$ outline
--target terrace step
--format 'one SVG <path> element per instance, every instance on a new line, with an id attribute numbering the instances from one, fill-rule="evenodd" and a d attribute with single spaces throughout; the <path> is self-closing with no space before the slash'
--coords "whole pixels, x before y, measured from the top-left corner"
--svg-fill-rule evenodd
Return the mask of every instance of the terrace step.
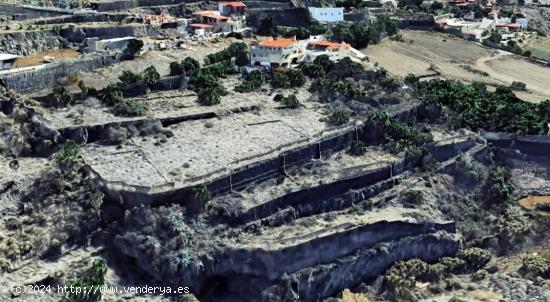
<path id="1" fill-rule="evenodd" d="M 454 253 L 458 249 L 459 239 L 455 234 L 455 222 L 417 221 L 404 216 L 412 216 L 417 210 L 394 207 L 389 207 L 360 214 L 335 215 L 330 221 L 320 216 L 299 219 L 294 224 L 262 229 L 254 234 L 241 234 L 236 242 L 223 247 L 215 257 L 213 262 L 204 262 L 206 279 L 218 278 L 239 280 L 242 276 L 264 280 L 253 284 L 265 284 L 265 288 L 258 288 L 255 294 L 246 299 L 258 301 L 259 291 L 266 290 L 266 294 L 282 286 L 289 277 L 300 280 L 300 286 L 296 289 L 301 296 L 319 298 L 328 296 L 341 289 L 355 285 L 361 281 L 379 274 L 395 261 L 417 257 L 430 261 Z M 308 272 L 322 275 L 321 282 L 304 282 Z M 351 270 L 363 270 L 352 278 L 343 271 Z M 327 280 L 338 275 L 342 274 L 336 283 L 331 285 Z M 322 289 L 319 293 L 310 293 L 315 288 Z M 364 263 L 360 267 L 352 264 L 357 261 Z"/>

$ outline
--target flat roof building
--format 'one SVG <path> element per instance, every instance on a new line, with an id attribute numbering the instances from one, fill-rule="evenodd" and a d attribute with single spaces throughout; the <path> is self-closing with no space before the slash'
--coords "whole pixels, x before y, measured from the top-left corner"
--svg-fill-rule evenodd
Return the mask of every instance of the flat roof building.
<path id="1" fill-rule="evenodd" d="M 11 54 L 0 54 L 0 70 L 5 70 L 13 68 L 15 61 L 20 56 Z"/>

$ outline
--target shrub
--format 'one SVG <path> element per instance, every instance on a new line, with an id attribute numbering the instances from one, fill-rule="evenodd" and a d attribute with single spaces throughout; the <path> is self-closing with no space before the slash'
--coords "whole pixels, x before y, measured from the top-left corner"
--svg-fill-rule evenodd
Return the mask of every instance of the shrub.
<path id="1" fill-rule="evenodd" d="M 455 168 L 458 179 L 462 180 L 463 179 L 467 181 L 474 182 L 478 182 L 482 181 L 483 177 L 483 171 L 482 173 L 483 168 L 481 164 L 474 159 L 471 155 L 467 154 L 460 154 L 456 161 Z"/>
<path id="2" fill-rule="evenodd" d="M 133 39 L 128 42 L 128 43 L 123 53 L 123 58 L 128 59 L 133 59 L 137 53 L 141 50 L 144 45 L 143 41 L 137 39 Z"/>
<path id="3" fill-rule="evenodd" d="M 320 78 L 325 76 L 325 71 L 321 65 L 308 63 L 302 63 L 299 67 L 305 75 L 311 78 Z"/>
<path id="4" fill-rule="evenodd" d="M 338 125 L 337 126 L 345 124 L 349 122 L 350 118 L 350 117 L 349 113 L 343 110 L 339 109 L 335 109 L 330 115 L 329 118 L 329 122 L 334 125 Z"/>
<path id="5" fill-rule="evenodd" d="M 143 72 L 143 76 L 144 83 L 150 87 L 157 83 L 158 82 L 160 78 L 160 74 L 159 74 L 154 66 L 148 66 Z"/>
<path id="6" fill-rule="evenodd" d="M 418 204 L 422 202 L 424 198 L 424 195 L 422 191 L 418 190 L 408 190 L 404 193 L 405 201 L 408 203 L 414 204 Z"/>
<path id="7" fill-rule="evenodd" d="M 80 81 L 79 81 L 77 85 L 78 85 L 79 89 L 80 88 L 83 95 L 88 95 L 89 90 L 88 88 L 82 80 Z"/>
<path id="8" fill-rule="evenodd" d="M 234 89 L 238 92 L 250 92 L 255 90 L 259 88 L 264 84 L 266 83 L 267 79 L 265 73 L 259 70 L 254 70 L 245 76 L 243 82 Z"/>
<path id="9" fill-rule="evenodd" d="M 101 95 L 102 100 L 108 105 L 113 106 L 123 100 L 123 96 L 122 92 L 117 86 L 113 85 L 108 85 L 110 86 L 105 87 L 102 92 Z"/>
<path id="10" fill-rule="evenodd" d="M 539 114 L 543 120 L 548 121 L 550 120 L 550 99 L 544 101 L 539 103 L 538 108 L 538 110 Z"/>
<path id="11" fill-rule="evenodd" d="M 304 85 L 306 81 L 306 79 L 303 73 L 300 69 L 290 69 L 286 74 L 290 83 L 290 87 L 300 87 Z"/>
<path id="12" fill-rule="evenodd" d="M 205 64 L 207 65 L 225 61 L 230 60 L 231 60 L 231 58 L 235 57 L 241 52 L 248 50 L 248 47 L 246 43 L 242 42 L 234 42 L 227 48 L 221 51 L 211 54 L 207 55 L 207 56 L 204 60 Z"/>
<path id="13" fill-rule="evenodd" d="M 272 78 L 271 84 L 273 87 L 274 88 L 290 88 L 291 86 L 291 82 L 289 78 L 286 73 L 280 72 L 275 72 Z"/>
<path id="14" fill-rule="evenodd" d="M 286 106 L 288 108 L 295 109 L 300 107 L 301 105 L 295 94 L 291 94 L 291 95 L 284 97 L 281 101 L 285 107 Z"/>
<path id="15" fill-rule="evenodd" d="M 139 74 L 133 72 L 129 70 L 124 70 L 121 76 L 119 76 L 119 79 L 122 83 L 124 85 L 138 84 L 142 83 L 143 79 L 143 77 Z"/>
<path id="16" fill-rule="evenodd" d="M 140 100 L 126 100 L 124 99 L 119 102 L 117 102 L 114 106 L 114 111 L 115 115 L 122 116 L 140 116 L 144 115 L 147 111 L 147 108 L 144 102 Z"/>
<path id="17" fill-rule="evenodd" d="M 546 279 L 550 279 L 550 260 L 542 256 L 538 255 L 529 255 L 524 257 L 522 262 L 522 266 L 520 267 L 519 272 L 527 278 L 532 279 L 539 277 Z"/>
<path id="18" fill-rule="evenodd" d="M 384 140 L 390 151 L 396 153 L 405 152 L 414 156 L 422 154 L 422 146 L 427 143 L 433 140 L 431 134 L 427 133 L 423 133 L 404 123 L 397 121 L 390 117 L 387 113 L 379 111 L 369 112 L 366 119 L 379 129 L 380 132 L 384 134 Z"/>
<path id="19" fill-rule="evenodd" d="M 101 300 L 101 292 L 98 288 L 104 285 L 105 280 L 104 278 L 107 271 L 107 265 L 103 259 L 99 259 L 94 261 L 91 267 L 84 272 L 81 276 L 77 277 L 72 280 L 70 285 L 74 288 L 78 288 L 79 290 L 72 291 L 68 293 L 69 298 L 78 301 L 97 301 Z"/>
<path id="20" fill-rule="evenodd" d="M 218 86 L 214 86 L 216 87 L 210 87 L 202 89 L 199 93 L 198 96 L 199 103 L 203 105 L 210 106 L 219 104 L 221 100 L 221 96 L 223 95 L 224 91 Z"/>
<path id="21" fill-rule="evenodd" d="M 195 200 L 205 203 L 211 200 L 212 198 L 212 196 L 208 189 L 205 185 L 199 185 L 193 189 L 193 196 Z"/>
<path id="22" fill-rule="evenodd" d="M 514 80 L 510 86 L 511 89 L 514 90 L 525 91 L 526 89 L 526 84 L 522 82 L 515 81 Z"/>
<path id="23" fill-rule="evenodd" d="M 487 276 L 488 272 L 486 270 L 482 269 L 481 269 L 471 275 L 471 277 L 472 281 L 477 282 L 481 281 L 482 280 Z"/>
<path id="24" fill-rule="evenodd" d="M 74 100 L 72 96 L 65 87 L 61 86 L 56 86 L 53 90 L 54 98 L 57 106 L 61 107 L 65 107 L 74 103 Z"/>
<path id="25" fill-rule="evenodd" d="M 351 143 L 349 151 L 350 154 L 356 156 L 364 155 L 366 152 L 366 146 L 363 141 L 357 140 L 355 140 L 351 142 Z"/>
<path id="26" fill-rule="evenodd" d="M 526 234 L 531 230 L 531 224 L 528 219 L 524 215 L 522 210 L 516 206 L 506 208 L 503 215 L 500 216 L 495 224 L 495 229 L 500 247 L 505 251 L 513 247 L 524 240 Z"/>
<path id="27" fill-rule="evenodd" d="M 173 76 L 179 75 L 184 73 L 184 65 L 178 62 L 171 62 L 169 66 L 170 70 L 170 75 Z"/>
<path id="28" fill-rule="evenodd" d="M 500 132 L 531 134 L 547 134 L 548 126 L 540 115 L 536 104 L 527 103 L 517 98 L 509 88 L 499 87 L 495 92 L 481 91 L 474 86 L 448 80 L 430 80 L 418 83 L 417 87 L 425 102 L 447 107 L 455 113 L 454 123 L 461 127 L 469 128 L 475 131 L 480 130 Z"/>
<path id="29" fill-rule="evenodd" d="M 409 73 L 404 79 L 404 83 L 411 86 L 415 86 L 419 81 L 418 77 L 417 77 L 413 74 Z"/>
<path id="30" fill-rule="evenodd" d="M 342 80 L 348 77 L 350 77 L 356 74 L 364 72 L 363 66 L 360 64 L 352 61 L 350 58 L 346 57 L 334 64 L 332 66 L 327 74 L 327 76 L 333 79 L 338 80 Z"/>
<path id="31" fill-rule="evenodd" d="M 507 168 L 503 166 L 496 166 L 490 171 L 489 176 L 490 185 L 488 198 L 495 200 L 500 203 L 504 203 L 509 201 L 512 199 L 512 195 L 514 188 L 509 182 L 511 175 Z"/>
<path id="32" fill-rule="evenodd" d="M 199 71 L 200 67 L 200 63 L 196 60 L 190 57 L 186 57 L 182 62 L 183 69 L 185 70 L 186 74 L 190 75 L 195 73 L 195 72 Z"/>
<path id="33" fill-rule="evenodd" d="M 400 261 L 395 264 L 389 269 L 386 272 L 384 277 L 385 285 L 389 292 L 395 299 L 399 299 L 401 297 L 410 289 L 414 288 L 415 285 L 418 278 L 425 275 L 428 271 L 428 264 L 418 259 L 412 259 L 405 261 Z"/>
<path id="34" fill-rule="evenodd" d="M 77 143 L 73 140 L 67 140 L 64 144 L 62 148 L 56 153 L 54 157 L 55 161 L 60 168 L 64 169 L 68 169 L 72 168 L 76 165 L 81 162 L 81 156 L 80 149 Z"/>
<path id="35" fill-rule="evenodd" d="M 274 21 L 272 16 L 268 16 L 266 17 L 260 21 L 260 26 L 257 28 L 256 33 L 262 36 L 268 36 L 277 37 L 279 31 L 277 26 Z"/>
<path id="36" fill-rule="evenodd" d="M 475 247 L 470 248 L 460 251 L 457 255 L 457 257 L 465 261 L 466 265 L 465 267 L 466 271 L 476 271 L 482 268 L 490 261 L 492 257 L 490 253 L 486 250 Z"/>
<path id="37" fill-rule="evenodd" d="M 332 67 L 334 63 L 331 61 L 328 55 L 318 55 L 314 60 L 313 64 L 321 66 L 325 72 L 328 72 Z"/>
<path id="38" fill-rule="evenodd" d="M 348 98 L 352 98 L 360 95 L 361 93 L 359 89 L 350 81 L 348 80 L 339 81 L 327 78 L 320 78 L 315 80 L 314 80 L 309 89 L 312 92 L 316 92 L 320 94 L 326 98 L 331 98 L 338 94 L 342 95 Z"/>
<path id="39" fill-rule="evenodd" d="M 453 273 L 455 274 L 464 273 L 467 266 L 467 262 L 462 259 L 457 258 L 453 257 L 442 257 L 439 261 L 439 263 L 443 265 L 445 267 L 445 271 L 448 273 Z"/>

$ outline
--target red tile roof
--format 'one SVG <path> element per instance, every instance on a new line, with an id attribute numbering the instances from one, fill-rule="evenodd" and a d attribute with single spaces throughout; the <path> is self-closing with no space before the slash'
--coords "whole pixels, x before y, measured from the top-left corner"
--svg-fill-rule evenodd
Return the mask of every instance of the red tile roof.
<path id="1" fill-rule="evenodd" d="M 198 16 L 206 17 L 215 19 L 224 20 L 229 20 L 230 18 L 225 16 L 221 16 L 218 12 L 214 11 L 196 11 L 198 12 L 194 12 L 193 15 Z"/>
<path id="2" fill-rule="evenodd" d="M 222 5 L 226 6 L 235 7 L 246 7 L 246 5 L 242 2 L 238 1 L 234 1 L 232 2 L 222 2 Z"/>
<path id="3" fill-rule="evenodd" d="M 262 47 L 266 47 L 283 48 L 290 46 L 296 43 L 296 38 L 282 38 L 274 40 L 272 37 L 269 37 L 264 40 L 258 43 L 257 44 Z"/>
<path id="4" fill-rule="evenodd" d="M 214 26 L 213 25 L 197 23 L 190 24 L 191 27 L 196 28 L 200 28 L 207 29 L 214 28 Z"/>
<path id="5" fill-rule="evenodd" d="M 517 28 L 521 28 L 521 24 L 517 23 L 497 23 L 496 26 L 498 27 L 502 27 Z"/>
<path id="6" fill-rule="evenodd" d="M 340 43 L 336 43 L 328 41 L 320 40 L 318 41 L 313 41 L 308 43 L 308 45 L 317 46 L 323 46 L 327 48 L 349 48 L 350 46 L 350 45 L 344 42 Z"/>

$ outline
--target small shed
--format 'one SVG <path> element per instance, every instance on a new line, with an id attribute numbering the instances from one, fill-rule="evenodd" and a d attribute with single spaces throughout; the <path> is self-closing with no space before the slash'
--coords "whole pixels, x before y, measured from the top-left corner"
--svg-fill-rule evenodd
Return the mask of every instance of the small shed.
<path id="1" fill-rule="evenodd" d="M 10 54 L 0 54 L 0 70 L 4 70 L 11 69 L 14 65 L 15 60 L 21 56 Z"/>

